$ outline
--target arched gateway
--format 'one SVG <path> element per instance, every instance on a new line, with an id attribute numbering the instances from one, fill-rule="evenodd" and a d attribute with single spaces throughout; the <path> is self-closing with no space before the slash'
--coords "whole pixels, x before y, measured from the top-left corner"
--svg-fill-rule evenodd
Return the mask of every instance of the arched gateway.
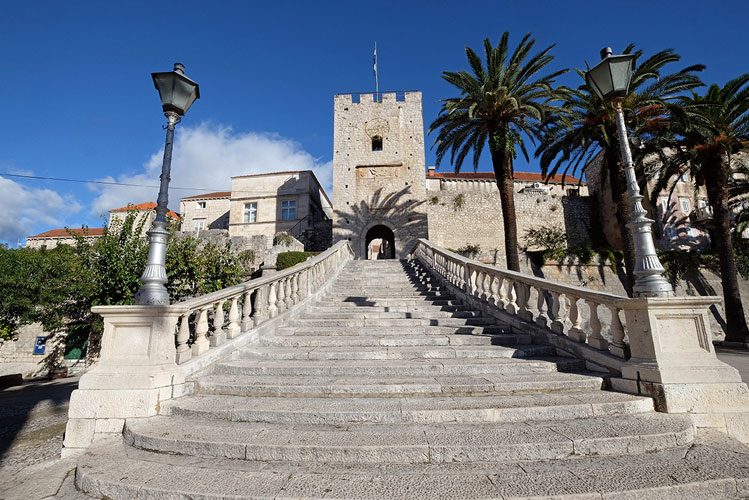
<path id="1" fill-rule="evenodd" d="M 395 237 L 393 231 L 385 225 L 376 225 L 367 231 L 365 238 L 365 250 L 364 254 L 366 259 L 391 259 L 395 258 Z"/>
<path id="2" fill-rule="evenodd" d="M 391 92 L 379 95 L 367 94 L 345 94 L 334 96 L 334 115 L 333 196 L 334 200 L 333 243 L 343 240 L 349 241 L 357 259 L 372 258 L 370 246 L 373 240 L 382 239 L 383 244 L 377 248 L 378 258 L 404 258 L 417 239 L 427 237 L 425 164 L 422 107 L 422 97 L 420 92 Z"/>

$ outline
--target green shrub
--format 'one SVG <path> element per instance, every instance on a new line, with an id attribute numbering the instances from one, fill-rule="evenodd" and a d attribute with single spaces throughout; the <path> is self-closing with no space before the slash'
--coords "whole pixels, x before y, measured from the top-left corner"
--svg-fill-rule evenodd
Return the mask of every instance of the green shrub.
<path id="1" fill-rule="evenodd" d="M 273 242 L 273 246 L 280 245 L 288 247 L 294 242 L 294 238 L 290 234 L 285 232 L 282 232 L 275 235 Z"/>
<path id="2" fill-rule="evenodd" d="M 463 193 L 460 193 L 454 197 L 452 201 L 453 205 L 455 211 L 460 211 L 458 210 L 462 209 L 465 204 L 465 197 Z"/>
<path id="3" fill-rule="evenodd" d="M 291 251 L 289 252 L 283 252 L 278 254 L 276 264 L 278 271 L 291 267 L 305 261 L 310 257 L 318 254 L 321 252 L 309 252 Z"/>
<path id="4" fill-rule="evenodd" d="M 480 246 L 478 245 L 468 244 L 456 250 L 455 252 L 467 258 L 472 259 L 476 257 L 480 252 Z"/>

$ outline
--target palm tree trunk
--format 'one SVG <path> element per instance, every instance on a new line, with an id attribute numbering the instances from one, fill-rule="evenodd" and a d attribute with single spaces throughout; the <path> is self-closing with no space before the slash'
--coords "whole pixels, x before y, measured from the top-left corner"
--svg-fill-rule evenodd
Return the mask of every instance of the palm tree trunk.
<path id="1" fill-rule="evenodd" d="M 709 201 L 713 211 L 713 219 L 716 229 L 714 233 L 720 268 L 727 328 L 725 340 L 729 342 L 749 343 L 749 333 L 740 294 L 737 269 L 731 240 L 730 215 L 728 204 L 728 180 L 725 168 L 718 162 L 719 168 L 714 169 L 714 175 L 705 175 L 705 180 Z"/>
<path id="2" fill-rule="evenodd" d="M 626 175 L 621 160 L 620 152 L 617 145 L 613 144 L 606 149 L 605 160 L 609 175 L 611 194 L 612 199 L 616 206 L 616 219 L 619 229 L 623 247 L 624 259 L 627 281 L 625 285 L 626 291 L 629 297 L 633 297 L 633 287 L 635 279 L 634 271 L 635 265 L 635 256 L 634 245 L 631 233 L 626 225 L 629 220 L 630 206 L 628 199 Z"/>
<path id="3" fill-rule="evenodd" d="M 514 201 L 514 182 L 512 156 L 511 152 L 505 147 L 500 148 L 496 150 L 490 147 L 493 166 L 497 184 L 499 189 L 503 218 L 505 248 L 507 267 L 510 270 L 520 272 L 520 265 L 518 251 L 518 243 L 515 206 Z"/>

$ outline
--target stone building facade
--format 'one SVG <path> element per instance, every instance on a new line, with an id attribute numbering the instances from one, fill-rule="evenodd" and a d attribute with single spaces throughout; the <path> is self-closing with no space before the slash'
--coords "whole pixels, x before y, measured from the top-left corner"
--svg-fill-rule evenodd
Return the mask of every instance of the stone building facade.
<path id="1" fill-rule="evenodd" d="M 654 208 L 651 202 L 655 185 L 655 180 L 648 181 L 644 193 L 643 206 L 648 212 L 648 217 L 654 220 L 653 232 L 656 245 L 660 250 L 683 249 L 695 249 L 700 250 L 709 248 L 711 244 L 709 233 L 712 220 L 712 211 L 708 204 L 705 186 L 696 187 L 693 180 L 686 174 L 678 178 L 674 176 L 667 187 L 658 193 Z M 612 199 L 608 171 L 603 168 L 602 155 L 598 154 L 585 168 L 590 194 L 594 199 L 603 233 L 610 246 L 615 249 L 622 249 L 621 233 L 615 216 L 616 206 Z"/>
<path id="2" fill-rule="evenodd" d="M 231 192 L 216 192 L 186 197 L 180 199 L 180 213 L 182 217 L 181 232 L 193 233 L 205 230 L 223 229 L 228 231 L 229 225 L 229 220 Z"/>
<path id="3" fill-rule="evenodd" d="M 334 97 L 334 131 L 333 184 L 334 213 L 333 222 L 333 243 L 342 240 L 349 240 L 357 258 L 367 258 L 372 244 L 380 245 L 380 252 L 389 257 L 403 258 L 419 237 L 427 237 L 427 212 L 426 203 L 424 135 L 422 112 L 422 96 L 420 92 L 382 93 L 379 98 L 372 94 L 341 94 Z"/>
<path id="4" fill-rule="evenodd" d="M 327 195 L 312 171 L 292 171 L 250 175 L 232 177 L 232 187 L 229 208 L 229 237 L 250 237 L 264 235 L 272 241 L 274 236 L 281 232 L 288 232 L 296 237 L 309 228 L 332 217 L 332 205 Z"/>
<path id="5" fill-rule="evenodd" d="M 504 233 L 502 211 L 498 188 L 494 174 L 489 172 L 471 173 L 435 173 L 431 167 L 426 178 L 426 191 L 429 239 L 437 245 L 457 250 L 469 245 L 477 245 L 480 249 L 478 259 L 505 265 Z M 514 195 L 517 217 L 516 221 L 520 246 L 524 246 L 524 236 L 529 229 L 551 228 L 564 228 L 572 245 L 589 243 L 590 225 L 587 185 L 572 177 L 556 176 L 545 183 L 540 173 L 515 172 Z"/>

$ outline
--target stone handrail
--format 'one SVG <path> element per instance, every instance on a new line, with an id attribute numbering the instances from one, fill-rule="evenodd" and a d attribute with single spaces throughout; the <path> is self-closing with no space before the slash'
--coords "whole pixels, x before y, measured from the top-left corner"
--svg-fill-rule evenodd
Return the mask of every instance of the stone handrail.
<path id="1" fill-rule="evenodd" d="M 547 328 L 557 334 L 564 335 L 579 343 L 585 343 L 598 350 L 604 350 L 619 358 L 625 359 L 629 357 L 627 329 L 620 315 L 631 299 L 571 285 L 567 285 L 481 263 L 436 246 L 427 240 L 419 239 L 411 253 L 455 288 L 478 300 L 489 304 L 506 313 Z M 602 335 L 602 308 L 607 308 L 610 314 L 609 340 Z M 584 307 L 588 309 L 589 333 L 582 328 Z"/>
<path id="2" fill-rule="evenodd" d="M 180 315 L 176 335 L 176 363 L 181 364 L 232 338 L 259 325 L 296 305 L 320 288 L 345 261 L 354 258 L 348 242 L 340 242 L 327 250 L 298 265 L 271 275 L 252 280 L 202 296 L 189 299 L 168 307 Z"/>

